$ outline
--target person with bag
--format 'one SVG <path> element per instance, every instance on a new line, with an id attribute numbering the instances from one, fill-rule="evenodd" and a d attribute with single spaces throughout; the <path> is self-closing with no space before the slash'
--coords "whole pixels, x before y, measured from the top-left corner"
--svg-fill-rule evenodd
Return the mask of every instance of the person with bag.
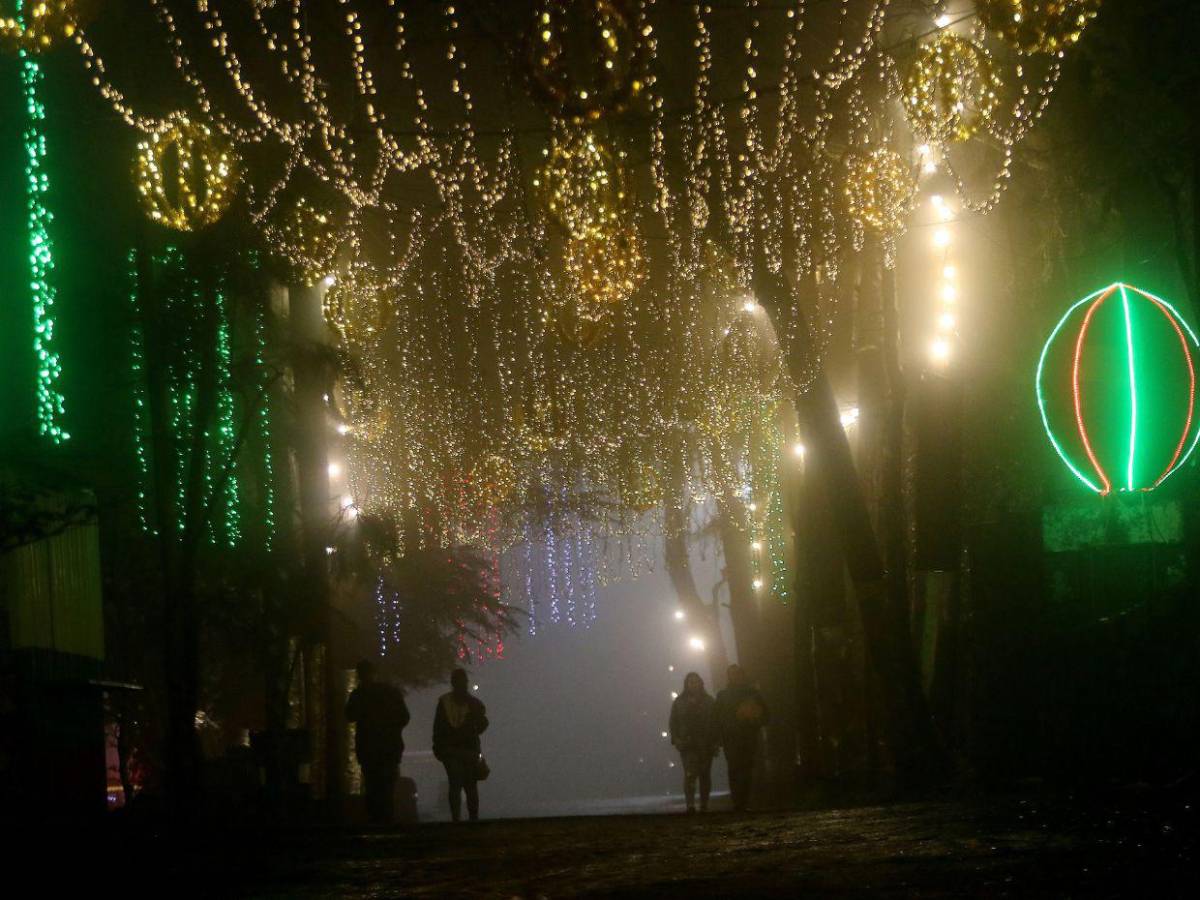
<path id="1" fill-rule="evenodd" d="M 449 802 L 453 822 L 461 822 L 461 799 L 465 792 L 469 821 L 477 821 L 479 817 L 478 781 L 486 779 L 489 773 L 486 762 L 482 756 L 480 736 L 489 725 L 484 704 L 469 693 L 467 673 L 459 667 L 451 673 L 451 691 L 440 697 L 435 714 L 433 734 L 433 753 L 445 768 L 449 784 Z"/>
<path id="2" fill-rule="evenodd" d="M 672 703 L 669 724 L 670 741 L 680 753 L 684 774 L 684 789 L 687 813 L 696 813 L 695 794 L 698 781 L 700 792 L 700 812 L 707 812 L 711 788 L 711 771 L 713 760 L 717 752 L 717 735 L 714 699 L 706 692 L 703 680 L 698 673 L 692 672 L 685 677 L 683 691 Z"/>
<path id="3" fill-rule="evenodd" d="M 731 797 L 734 811 L 746 811 L 750 798 L 755 759 L 762 729 L 768 722 L 768 709 L 760 691 L 750 684 L 741 666 L 734 664 L 728 668 L 728 686 L 716 696 L 715 712 L 720 741 L 726 757 Z"/>
<path id="4" fill-rule="evenodd" d="M 348 721 L 355 724 L 355 753 L 363 773 L 365 799 L 369 818 L 373 824 L 391 824 L 394 819 L 394 807 L 398 770 L 404 748 L 402 732 L 411 719 L 402 692 L 396 687 L 375 679 L 375 666 L 369 659 L 357 663 L 357 685 L 348 700 L 345 713 Z"/>

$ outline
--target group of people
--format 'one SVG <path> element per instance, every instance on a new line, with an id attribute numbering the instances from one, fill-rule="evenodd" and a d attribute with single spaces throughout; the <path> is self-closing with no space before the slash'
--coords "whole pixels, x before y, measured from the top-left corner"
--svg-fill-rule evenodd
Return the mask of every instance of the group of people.
<path id="1" fill-rule="evenodd" d="M 707 811 L 711 792 L 711 768 L 718 751 L 725 752 L 733 809 L 743 812 L 749 803 L 756 752 L 762 727 L 768 723 L 768 709 L 760 692 L 750 684 L 743 669 L 737 664 L 728 667 L 728 685 L 713 698 L 706 690 L 702 677 L 693 671 L 685 677 L 683 690 L 672 703 L 669 725 L 670 741 L 680 753 L 684 775 L 684 794 L 688 813 L 696 812 L 696 790 L 699 786 L 699 811 Z M 346 718 L 355 725 L 355 752 L 363 774 L 367 812 L 371 822 L 383 824 L 393 821 L 395 790 L 404 747 L 402 732 L 411 719 L 402 691 L 376 678 L 374 664 L 366 659 L 357 665 L 358 683 L 346 705 Z M 481 735 L 489 725 L 484 704 L 470 693 L 466 671 L 456 668 L 450 677 L 451 690 L 439 698 L 433 724 L 433 754 L 445 768 L 449 786 L 449 804 L 453 822 L 462 821 L 462 799 L 465 794 L 468 819 L 475 822 L 479 816 L 478 781 L 487 777 L 487 765 L 481 753 Z"/>
<path id="2" fill-rule="evenodd" d="M 742 667 L 736 664 L 729 667 L 727 687 L 718 693 L 715 699 L 707 692 L 701 675 L 691 671 L 685 678 L 683 690 L 672 703 L 669 725 L 670 740 L 680 753 L 684 775 L 684 793 L 687 812 L 696 813 L 696 788 L 699 784 L 701 812 L 707 811 L 710 797 L 712 763 L 719 751 L 723 750 L 727 761 L 731 800 L 735 811 L 744 811 L 749 804 L 755 760 L 761 730 L 768 722 L 768 710 L 761 694 L 749 681 Z"/>
<path id="3" fill-rule="evenodd" d="M 404 747 L 402 732 L 411 719 L 402 691 L 376 678 L 374 664 L 365 659 L 357 665 L 358 684 L 346 704 L 346 719 L 355 725 L 355 753 L 363 774 L 364 792 L 368 816 L 373 823 L 384 824 L 393 821 L 395 790 Z M 449 803 L 453 821 L 460 822 L 462 817 L 462 798 L 465 793 L 469 820 L 476 821 L 479 816 L 478 781 L 487 775 L 480 737 L 489 725 L 484 704 L 469 692 L 467 672 L 456 668 L 451 675 L 451 690 L 439 698 L 433 724 L 433 754 L 444 766 L 449 784 Z"/>

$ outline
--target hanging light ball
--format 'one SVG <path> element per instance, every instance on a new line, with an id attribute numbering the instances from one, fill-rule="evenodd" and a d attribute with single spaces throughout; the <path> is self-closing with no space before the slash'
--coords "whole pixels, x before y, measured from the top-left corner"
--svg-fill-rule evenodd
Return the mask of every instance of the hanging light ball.
<path id="1" fill-rule="evenodd" d="M 911 126 L 922 141 L 941 143 L 964 141 L 990 124 L 999 103 L 1002 85 L 990 57 L 981 45 L 955 34 L 945 33 L 922 46 L 904 81 L 902 99 Z"/>
<path id="2" fill-rule="evenodd" d="M 590 231 L 581 237 L 568 239 L 565 247 L 564 260 L 570 292 L 586 307 L 600 312 L 626 301 L 644 281 L 647 275 L 646 262 L 639 236 L 632 227 Z"/>
<path id="3" fill-rule="evenodd" d="M 1102 0 L 977 0 L 977 12 L 984 27 L 1020 53 L 1057 53 L 1078 42 L 1083 32 L 1098 13 Z"/>
<path id="4" fill-rule="evenodd" d="M 572 130 L 555 134 L 550 147 L 545 150 L 546 160 L 536 176 L 534 183 L 544 206 L 558 224 L 573 238 L 584 238 L 588 233 L 615 226 L 626 208 L 625 173 L 619 159 L 589 131 Z"/>
<path id="5" fill-rule="evenodd" d="M 1171 303 L 1130 285 L 1117 282 L 1073 304 L 1053 330 L 1042 351 L 1036 377 L 1037 400 L 1047 435 L 1057 454 L 1081 483 L 1098 494 L 1154 490 L 1187 461 L 1200 438 L 1200 420 L 1196 415 L 1196 353 L 1200 346 L 1196 334 Z"/>
<path id="6" fill-rule="evenodd" d="M 866 152 L 852 152 L 845 159 L 846 176 L 845 191 L 850 215 L 859 227 L 886 237 L 896 237 L 905 230 L 915 197 L 916 183 L 909 166 L 899 154 L 885 146 Z"/>
<path id="7" fill-rule="evenodd" d="M 291 272 L 291 277 L 311 287 L 330 276 L 336 269 L 338 252 L 343 243 L 343 230 L 337 216 L 319 206 L 304 196 L 299 196 L 263 229 L 266 239 L 279 258 Z"/>
<path id="8" fill-rule="evenodd" d="M 619 112 L 642 90 L 644 84 L 636 77 L 639 39 L 627 13 L 615 0 L 545 0 L 537 7 L 528 45 L 531 80 L 536 92 L 551 106 L 555 114 L 577 121 L 594 121 L 607 114 Z"/>
<path id="9" fill-rule="evenodd" d="M 23 51 L 35 54 L 45 52 L 74 37 L 79 27 L 96 13 L 94 0 L 27 0 L 19 3 L 15 0 L 0 1 L 0 49 L 12 52 Z"/>
<path id="10" fill-rule="evenodd" d="M 193 122 L 180 112 L 168 119 L 162 126 L 146 135 L 137 145 L 136 164 L 137 188 L 143 209 L 152 221 L 177 231 L 194 231 L 213 225 L 227 212 L 233 200 L 238 178 L 238 159 L 230 144 L 206 125 Z"/>

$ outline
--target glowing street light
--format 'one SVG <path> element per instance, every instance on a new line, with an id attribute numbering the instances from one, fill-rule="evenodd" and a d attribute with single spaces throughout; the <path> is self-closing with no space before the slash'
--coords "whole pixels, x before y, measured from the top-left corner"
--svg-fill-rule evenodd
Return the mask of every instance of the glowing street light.
<path id="1" fill-rule="evenodd" d="M 935 246 L 942 248 L 948 247 L 951 242 L 951 235 L 949 229 L 942 227 L 936 230 L 933 238 Z"/>
<path id="2" fill-rule="evenodd" d="M 793 443 L 792 451 L 794 456 L 800 459 L 804 458 L 806 451 L 805 445 L 800 442 Z"/>
<path id="3" fill-rule="evenodd" d="M 694 650 L 700 652 L 704 651 L 705 647 L 705 643 L 703 639 L 698 636 L 692 636 L 689 641 L 689 646 Z"/>
<path id="4" fill-rule="evenodd" d="M 328 474 L 330 478 L 336 478 L 340 476 L 342 472 L 341 464 L 334 462 L 328 464 Z"/>
<path id="5" fill-rule="evenodd" d="M 679 621 L 683 621 L 686 617 L 685 612 L 681 609 L 675 611 L 674 618 Z"/>
<path id="6" fill-rule="evenodd" d="M 939 364 L 945 364 L 949 359 L 951 352 L 950 342 L 944 338 L 938 338 L 931 344 L 930 353 L 933 360 Z"/>

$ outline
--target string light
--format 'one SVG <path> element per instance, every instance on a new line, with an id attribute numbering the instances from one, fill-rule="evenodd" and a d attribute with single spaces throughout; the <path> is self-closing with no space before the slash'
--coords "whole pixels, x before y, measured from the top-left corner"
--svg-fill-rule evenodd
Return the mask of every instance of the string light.
<path id="1" fill-rule="evenodd" d="M 912 129 L 925 141 L 943 143 L 967 140 L 982 128 L 988 128 L 999 104 L 1000 79 L 987 52 L 981 45 L 955 34 L 945 32 L 921 47 L 905 79 L 902 100 Z"/>
<path id="2" fill-rule="evenodd" d="M 232 149 L 206 125 L 194 122 L 178 112 L 163 125 L 150 132 L 137 146 L 137 189 L 145 213 L 157 223 L 179 231 L 192 231 L 212 225 L 224 215 L 232 202 L 237 179 L 237 161 Z"/>
<path id="3" fill-rule="evenodd" d="M 40 64 L 23 46 L 19 51 L 26 117 L 24 134 L 27 222 L 34 333 L 33 343 L 36 371 L 36 405 L 39 433 L 57 445 L 69 440 L 70 435 L 64 428 L 65 398 L 58 385 L 62 376 L 61 357 L 55 346 L 55 305 L 56 301 L 54 244 L 49 229 L 54 217 L 45 204 L 50 187 L 49 178 L 45 168 L 47 150 L 43 127 L 46 117 L 45 106 L 38 94 L 44 78 Z M 15 22 L 21 28 L 25 20 L 23 4 L 17 4 Z"/>

